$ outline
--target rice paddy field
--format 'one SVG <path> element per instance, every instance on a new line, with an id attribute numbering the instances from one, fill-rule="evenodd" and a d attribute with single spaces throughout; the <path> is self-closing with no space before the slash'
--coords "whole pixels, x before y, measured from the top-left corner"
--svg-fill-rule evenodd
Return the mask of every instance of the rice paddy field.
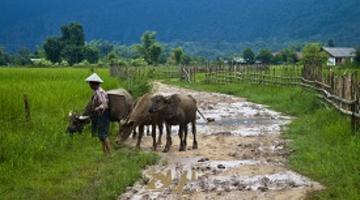
<path id="1" fill-rule="evenodd" d="M 65 130 L 68 124 L 68 114 L 70 110 L 81 111 L 93 93 L 84 80 L 89 75 L 95 70 L 105 81 L 103 88 L 108 89 L 122 87 L 124 83 L 108 75 L 108 70 L 104 69 L 46 68 L 0 68 L 0 199 L 113 199 L 129 185 L 133 184 L 141 175 L 141 168 L 157 162 L 157 156 L 153 154 L 135 151 L 128 148 L 122 148 L 114 149 L 112 158 L 103 155 L 98 138 L 92 137 L 88 128 L 84 130 L 83 134 L 70 137 Z M 28 95 L 30 110 L 30 120 L 26 121 L 23 96 Z M 116 134 L 117 125 L 112 125 L 112 141 Z"/>
<path id="2" fill-rule="evenodd" d="M 293 152 L 289 158 L 289 163 L 290 168 L 319 182 L 327 188 L 323 191 L 311 194 L 309 199 L 360 199 L 360 193 L 360 161 L 359 157 L 360 151 L 359 132 L 352 132 L 349 118 L 340 114 L 330 107 L 319 102 L 315 95 L 300 88 L 271 87 L 267 86 L 261 87 L 245 84 L 230 84 L 224 85 L 208 84 L 202 81 L 205 77 L 204 73 L 197 73 L 197 83 L 187 84 L 176 79 L 160 77 L 151 77 L 153 73 L 145 70 L 128 80 L 109 77 L 108 69 L 94 68 L 0 68 L 0 199 L 114 199 L 128 187 L 141 177 L 141 170 L 148 165 L 155 164 L 159 157 L 154 154 L 135 150 L 130 147 L 118 147 L 113 143 L 113 157 L 108 157 L 103 155 L 98 139 L 91 136 L 89 126 L 84 130 L 83 134 L 70 137 L 65 130 L 68 124 L 68 114 L 70 110 L 81 112 L 92 93 L 84 79 L 94 71 L 98 73 L 105 81 L 103 88 L 108 89 L 123 87 L 131 91 L 136 97 L 151 89 L 150 79 L 161 78 L 166 83 L 199 90 L 224 93 L 248 98 L 249 101 L 268 105 L 273 109 L 297 117 L 283 136 L 292 141 L 289 147 Z M 30 110 L 30 120 L 26 121 L 23 95 L 28 95 Z M 113 124 L 111 131 L 112 142 L 116 134 L 117 125 Z"/>

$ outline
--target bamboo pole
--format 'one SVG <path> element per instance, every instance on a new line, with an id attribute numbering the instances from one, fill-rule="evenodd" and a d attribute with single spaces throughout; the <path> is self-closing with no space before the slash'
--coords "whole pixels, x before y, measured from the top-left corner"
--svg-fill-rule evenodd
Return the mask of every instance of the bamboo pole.
<path id="1" fill-rule="evenodd" d="M 29 99 L 27 94 L 24 94 L 23 96 L 24 106 L 25 114 L 25 118 L 27 122 L 30 122 L 31 118 L 31 113 Z"/>

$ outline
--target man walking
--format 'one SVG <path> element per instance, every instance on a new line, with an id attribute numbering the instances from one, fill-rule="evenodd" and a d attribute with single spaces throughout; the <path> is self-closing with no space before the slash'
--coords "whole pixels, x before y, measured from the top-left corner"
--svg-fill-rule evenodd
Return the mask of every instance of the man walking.
<path id="1" fill-rule="evenodd" d="M 97 135 L 102 145 L 103 152 L 106 154 L 110 154 L 111 149 L 108 134 L 110 122 L 109 101 L 107 93 L 99 86 L 104 81 L 95 73 L 94 73 L 86 79 L 90 87 L 94 92 L 89 105 L 88 104 L 91 118 L 92 126 L 92 131 L 93 135 Z"/>

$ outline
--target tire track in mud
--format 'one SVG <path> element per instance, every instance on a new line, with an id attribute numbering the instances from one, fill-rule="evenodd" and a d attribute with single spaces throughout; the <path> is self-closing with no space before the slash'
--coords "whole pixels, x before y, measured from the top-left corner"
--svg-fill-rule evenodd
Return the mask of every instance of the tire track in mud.
<path id="1" fill-rule="evenodd" d="M 189 145 L 186 152 L 178 152 L 179 140 L 177 134 L 178 129 L 174 127 L 172 131 L 173 145 L 168 153 L 159 153 L 164 161 L 160 164 L 150 167 L 143 172 L 145 178 L 139 181 L 118 198 L 119 200 L 132 199 L 254 199 L 305 199 L 307 192 L 323 189 L 320 184 L 290 170 L 286 166 L 287 158 L 290 153 L 286 146 L 289 141 L 282 139 L 280 133 L 291 121 L 291 117 L 285 116 L 280 113 L 272 111 L 265 106 L 248 102 L 242 98 L 216 93 L 203 92 L 180 88 L 159 83 L 155 83 L 154 92 L 165 95 L 176 93 L 190 94 L 197 100 L 198 106 L 205 116 L 214 118 L 215 122 L 209 123 L 198 117 L 197 126 L 199 149 L 193 151 Z M 152 142 L 150 137 L 143 137 L 142 149 L 150 151 Z M 190 131 L 188 139 L 188 144 L 192 144 L 192 135 Z M 128 143 L 133 146 L 136 142 L 129 139 Z M 163 144 L 166 139 L 163 135 Z"/>

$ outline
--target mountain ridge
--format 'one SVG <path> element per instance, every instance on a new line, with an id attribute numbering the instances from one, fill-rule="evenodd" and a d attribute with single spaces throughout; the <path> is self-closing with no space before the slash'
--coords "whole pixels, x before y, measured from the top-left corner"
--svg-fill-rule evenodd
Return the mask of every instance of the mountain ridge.
<path id="1" fill-rule="evenodd" d="M 72 22 L 79 22 L 84 26 L 88 41 L 94 39 L 104 39 L 125 44 L 131 44 L 139 41 L 141 34 L 146 30 L 153 30 L 158 32 L 159 39 L 164 42 L 194 42 L 211 43 L 220 41 L 239 43 L 252 42 L 261 40 L 269 44 L 296 41 L 325 41 L 332 39 L 341 46 L 353 46 L 360 43 L 360 6 L 357 0 L 339 0 L 335 2 L 328 0 L 294 0 L 290 1 L 284 0 L 199 0 L 194 1 L 190 0 L 109 0 L 105 1 L 95 0 L 79 0 L 75 1 L 65 0 L 35 0 L 24 2 L 17 0 L 3 0 L 0 4 L 4 11 L 0 13 L 0 45 L 10 49 L 18 48 L 24 46 L 32 48 L 42 43 L 46 37 L 59 34 L 60 26 Z"/>

